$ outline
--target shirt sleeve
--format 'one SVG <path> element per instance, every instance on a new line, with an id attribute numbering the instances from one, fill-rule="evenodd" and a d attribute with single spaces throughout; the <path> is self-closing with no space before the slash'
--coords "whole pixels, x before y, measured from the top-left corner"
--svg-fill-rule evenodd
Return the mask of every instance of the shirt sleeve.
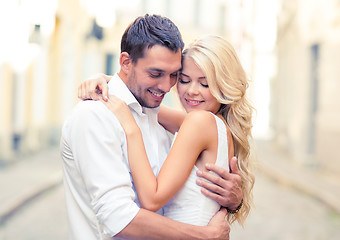
<path id="1" fill-rule="evenodd" d="M 89 196 L 89 200 L 100 224 L 103 226 L 104 233 L 110 236 L 114 236 L 127 226 L 139 211 L 139 207 L 134 203 L 135 195 L 132 186 L 129 171 L 124 158 L 122 149 L 126 141 L 124 132 L 114 114 L 109 111 L 104 104 L 98 101 L 86 101 L 79 104 L 79 107 L 73 116 L 72 131 L 70 137 L 70 146 L 73 152 L 75 161 Z"/>

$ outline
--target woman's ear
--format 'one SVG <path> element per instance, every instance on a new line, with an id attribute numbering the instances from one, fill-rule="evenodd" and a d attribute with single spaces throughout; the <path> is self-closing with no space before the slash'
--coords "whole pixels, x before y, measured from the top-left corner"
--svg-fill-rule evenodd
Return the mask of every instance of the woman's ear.
<path id="1" fill-rule="evenodd" d="M 126 74 L 128 74 L 129 71 L 131 67 L 130 67 L 132 63 L 132 59 L 131 61 L 129 54 L 126 52 L 122 52 L 120 55 L 120 60 L 119 58 L 121 69 Z"/>

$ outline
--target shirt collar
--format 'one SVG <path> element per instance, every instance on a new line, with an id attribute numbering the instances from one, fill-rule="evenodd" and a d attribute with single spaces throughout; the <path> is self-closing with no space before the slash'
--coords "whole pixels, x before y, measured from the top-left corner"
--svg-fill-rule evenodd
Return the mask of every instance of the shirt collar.
<path id="1" fill-rule="evenodd" d="M 111 79 L 108 84 L 109 90 L 109 95 L 114 95 L 122 100 L 126 102 L 126 104 L 140 115 L 146 114 L 149 115 L 157 115 L 159 110 L 159 107 L 155 108 L 148 108 L 142 107 L 131 92 L 123 81 L 118 75 L 117 72 Z"/>

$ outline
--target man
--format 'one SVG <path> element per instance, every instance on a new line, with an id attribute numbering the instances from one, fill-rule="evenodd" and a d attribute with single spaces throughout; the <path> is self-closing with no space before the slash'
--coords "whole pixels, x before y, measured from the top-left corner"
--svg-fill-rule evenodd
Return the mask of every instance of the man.
<path id="1" fill-rule="evenodd" d="M 125 137 L 124 132 L 115 116 L 99 101 L 85 101 L 78 104 L 63 126 L 61 145 L 61 151 L 63 162 L 65 192 L 70 226 L 71 239 L 103 239 L 110 237 L 140 239 L 229 239 L 229 227 L 224 219 L 226 212 L 226 208 L 217 213 L 208 226 L 201 227 L 180 223 L 164 217 L 158 214 L 139 208 L 129 170 Z M 126 30 L 122 37 L 120 63 L 121 69 L 109 84 L 111 93 L 125 101 L 130 108 L 142 132 L 145 145 L 151 166 L 156 176 L 170 148 L 171 142 L 164 128 L 157 123 L 157 114 L 158 108 L 164 96 L 176 82 L 177 74 L 181 67 L 181 52 L 184 45 L 177 27 L 168 19 L 155 15 L 146 15 L 136 19 Z M 232 176 L 236 183 L 203 173 L 203 177 L 214 182 L 220 182 L 221 187 L 207 182 L 200 183 L 214 192 L 205 193 L 217 199 L 222 205 L 234 210 L 241 201 L 240 181 L 238 177 Z M 232 185 L 233 191 L 227 194 L 229 188 L 224 185 Z M 225 174 L 217 168 L 217 173 Z"/>

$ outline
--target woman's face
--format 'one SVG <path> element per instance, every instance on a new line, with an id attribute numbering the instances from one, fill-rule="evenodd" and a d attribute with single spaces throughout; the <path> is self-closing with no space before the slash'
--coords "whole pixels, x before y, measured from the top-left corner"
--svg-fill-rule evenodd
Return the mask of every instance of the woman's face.
<path id="1" fill-rule="evenodd" d="M 202 71 L 195 63 L 193 59 L 189 57 L 184 57 L 182 73 L 180 74 L 177 86 L 177 89 L 180 101 L 187 113 L 195 110 L 204 110 L 209 111 L 216 114 L 219 109 L 221 104 L 218 102 L 210 92 L 206 77 Z"/>

